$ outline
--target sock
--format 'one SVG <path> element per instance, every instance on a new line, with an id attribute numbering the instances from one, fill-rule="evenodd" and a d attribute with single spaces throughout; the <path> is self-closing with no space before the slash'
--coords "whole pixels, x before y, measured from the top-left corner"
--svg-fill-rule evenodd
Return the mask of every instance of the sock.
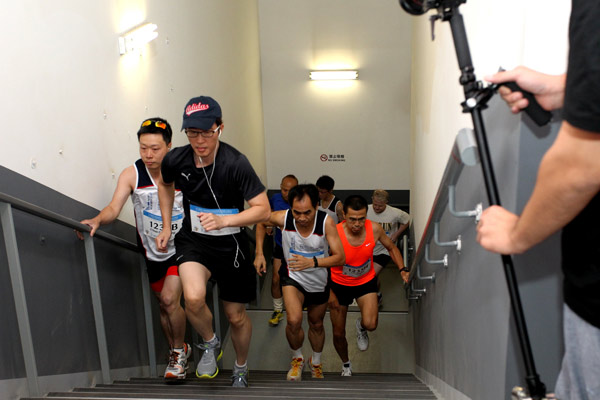
<path id="1" fill-rule="evenodd" d="M 273 298 L 273 307 L 275 311 L 283 312 L 283 298 Z"/>
<path id="2" fill-rule="evenodd" d="M 313 365 L 317 365 L 321 364 L 321 352 L 314 352 L 314 350 L 312 356 L 311 361 Z"/>
<path id="3" fill-rule="evenodd" d="M 234 371 L 243 371 L 247 369 L 247 362 L 244 363 L 244 365 L 240 366 L 237 364 L 237 361 L 235 361 L 234 366 Z"/>
<path id="4" fill-rule="evenodd" d="M 366 331 L 366 330 L 362 325 L 362 318 L 359 317 L 358 321 L 357 322 L 357 328 L 362 332 Z"/>
<path id="5" fill-rule="evenodd" d="M 346 368 L 351 368 L 351 364 L 350 359 L 348 362 L 344 363 L 343 362 L 343 367 Z"/>
<path id="6" fill-rule="evenodd" d="M 301 348 L 300 348 L 296 350 L 292 349 L 292 358 L 299 358 L 303 359 L 303 357 L 302 353 Z"/>
<path id="7" fill-rule="evenodd" d="M 179 348 L 175 347 L 174 348 L 173 346 L 172 351 L 180 353 L 184 353 L 185 351 L 184 347 Z"/>
<path id="8" fill-rule="evenodd" d="M 213 336 L 210 340 L 206 341 L 205 342 L 205 343 L 210 344 L 214 344 L 218 342 L 218 337 L 217 339 L 216 334 L 213 334 Z"/>

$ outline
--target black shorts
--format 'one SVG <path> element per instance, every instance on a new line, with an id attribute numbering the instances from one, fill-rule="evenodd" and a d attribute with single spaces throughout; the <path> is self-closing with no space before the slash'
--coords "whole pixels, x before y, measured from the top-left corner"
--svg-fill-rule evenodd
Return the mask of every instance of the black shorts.
<path id="1" fill-rule="evenodd" d="M 186 262 L 198 262 L 207 268 L 211 273 L 211 278 L 217 282 L 220 300 L 239 303 L 248 303 L 255 299 L 256 277 L 256 272 L 250 260 L 248 242 L 245 232 L 234 236 L 239 244 L 239 250 L 231 236 L 222 241 L 222 245 L 218 245 L 219 240 L 206 240 L 199 234 L 182 231 L 175 236 L 176 253 L 178 266 Z M 237 256 L 239 267 L 233 266 Z"/>
<path id="2" fill-rule="evenodd" d="M 325 286 L 325 291 L 321 292 L 308 292 L 297 282 L 288 276 L 284 276 L 280 275 L 281 286 L 292 286 L 298 289 L 304 296 L 303 307 L 307 307 L 313 305 L 321 305 L 327 303 L 329 298 L 329 286 Z M 284 268 L 284 266 L 281 267 Z"/>
<path id="3" fill-rule="evenodd" d="M 374 255 L 373 258 L 373 262 L 378 264 L 383 267 L 384 267 L 390 262 L 391 258 L 389 255 L 383 254 L 379 254 L 381 255 Z"/>
<path id="4" fill-rule="evenodd" d="M 283 260 L 284 256 L 283 250 L 282 246 L 278 245 L 276 242 L 274 245 L 272 257 L 276 259 Z"/>
<path id="5" fill-rule="evenodd" d="M 162 279 L 166 275 L 169 268 L 173 266 L 177 266 L 176 255 L 174 255 L 164 261 L 155 261 L 145 258 L 146 269 L 148 276 L 149 281 L 151 284 L 156 282 Z"/>
<path id="6" fill-rule="evenodd" d="M 377 277 L 374 277 L 373 279 L 361 285 L 355 286 L 347 286 L 338 284 L 332 281 L 330 283 L 331 289 L 334 293 L 338 299 L 339 304 L 343 306 L 347 306 L 351 304 L 355 298 L 357 299 L 368 293 L 377 293 Z"/>

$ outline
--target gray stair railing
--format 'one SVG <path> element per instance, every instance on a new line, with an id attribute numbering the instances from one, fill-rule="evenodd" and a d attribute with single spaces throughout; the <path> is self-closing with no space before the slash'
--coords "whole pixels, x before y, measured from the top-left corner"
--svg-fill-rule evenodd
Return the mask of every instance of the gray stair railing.
<path id="1" fill-rule="evenodd" d="M 94 244 L 94 238 L 105 240 L 124 249 L 138 252 L 137 245 L 126 240 L 99 230 L 95 233 L 94 237 L 90 236 L 90 227 L 74 220 L 0 192 L 0 214 L 8 260 L 8 264 L 15 306 L 29 392 L 31 396 L 40 396 L 40 391 L 38 381 L 38 374 L 25 293 L 17 240 L 13 216 L 13 209 L 83 232 L 86 257 L 100 361 L 102 378 L 103 383 L 111 383 L 109 359 L 101 300 Z M 156 361 L 151 308 L 151 298 L 147 274 L 141 273 L 142 281 L 144 309 L 150 369 L 150 375 L 156 376 Z M 140 255 L 141 265 L 144 269 L 144 258 Z"/>

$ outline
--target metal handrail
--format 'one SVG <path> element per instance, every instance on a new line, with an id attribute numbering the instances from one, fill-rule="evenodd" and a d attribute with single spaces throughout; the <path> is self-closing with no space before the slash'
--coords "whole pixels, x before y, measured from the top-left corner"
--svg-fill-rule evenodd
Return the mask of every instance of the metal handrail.
<path id="1" fill-rule="evenodd" d="M 87 225 L 83 224 L 78 221 L 72 219 L 30 203 L 4 193 L 0 191 L 0 202 L 4 202 L 9 204 L 14 208 L 27 213 L 76 230 L 84 232 L 90 232 L 91 228 Z M 130 250 L 137 251 L 138 249 L 137 245 L 119 237 L 103 231 L 97 230 L 94 237 L 98 237 L 125 248 Z"/>
<path id="2" fill-rule="evenodd" d="M 435 198 L 431 210 L 430 215 L 418 247 L 411 262 L 409 279 L 412 283 L 413 278 L 417 278 L 418 266 L 424 258 L 430 263 L 428 251 L 430 242 L 437 243 L 436 229 L 446 208 L 450 201 L 448 187 L 456 185 L 464 166 L 471 166 L 476 165 L 478 161 L 477 155 L 477 147 L 472 130 L 468 128 L 462 128 L 457 135 Z M 443 243 L 440 245 L 447 245 L 451 243 Z M 447 254 L 445 258 L 447 261 Z"/>
<path id="3" fill-rule="evenodd" d="M 103 231 L 96 231 L 94 237 L 90 236 L 90 227 L 72 219 L 6 194 L 0 191 L 0 215 L 6 248 L 12 287 L 23 354 L 30 396 L 40 396 L 40 391 L 38 381 L 38 376 L 24 287 L 12 210 L 13 208 L 55 223 L 84 232 L 84 240 L 91 294 L 102 374 L 103 383 L 111 383 L 109 360 L 98 278 L 93 238 L 97 237 L 126 249 L 138 252 L 138 245 Z M 152 328 L 152 315 L 151 315 L 149 286 L 147 274 L 142 273 L 142 283 L 150 368 L 151 375 L 156 376 L 156 361 Z M 141 266 L 144 260 L 140 256 Z"/>

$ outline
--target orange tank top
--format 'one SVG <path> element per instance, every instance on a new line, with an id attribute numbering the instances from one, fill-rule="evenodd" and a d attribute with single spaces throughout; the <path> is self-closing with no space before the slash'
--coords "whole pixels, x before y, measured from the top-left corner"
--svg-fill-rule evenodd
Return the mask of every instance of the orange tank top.
<path id="1" fill-rule="evenodd" d="M 345 234 L 343 225 L 345 221 L 336 225 L 344 250 L 346 260 L 344 266 L 331 267 L 331 277 L 332 281 L 338 284 L 346 286 L 357 286 L 368 282 L 375 277 L 375 271 L 373 267 L 373 251 L 375 244 L 372 225 L 371 221 L 367 219 L 365 223 L 366 236 L 364 242 L 357 246 L 352 246 L 348 241 Z"/>

